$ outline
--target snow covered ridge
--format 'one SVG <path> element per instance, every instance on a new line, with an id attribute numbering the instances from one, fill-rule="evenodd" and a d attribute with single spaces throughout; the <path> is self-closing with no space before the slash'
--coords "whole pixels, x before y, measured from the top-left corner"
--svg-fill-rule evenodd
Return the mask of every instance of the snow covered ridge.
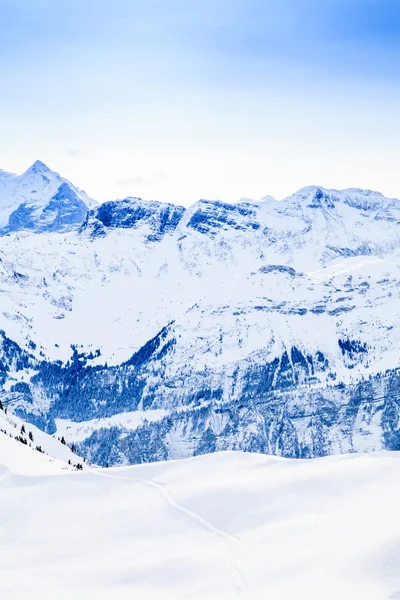
<path id="1" fill-rule="evenodd" d="M 46 463 L 52 463 L 59 468 L 69 471 L 78 470 L 85 470 L 90 467 L 87 462 L 76 454 L 76 446 L 73 444 L 69 447 L 64 437 L 51 436 L 34 426 L 23 421 L 11 413 L 4 407 L 0 403 L 0 445 L 4 443 L 4 435 L 11 441 L 5 443 L 10 449 L 10 454 L 21 453 L 18 448 L 25 447 L 28 452 L 40 453 L 44 459 L 38 459 L 32 457 L 26 461 L 26 467 L 30 464 L 35 465 Z M 36 469 L 30 470 L 28 466 L 28 474 L 33 475 Z M 1 461 L 4 464 L 6 457 L 2 456 Z M 28 453 L 25 457 L 28 459 Z"/>
<path id="2" fill-rule="evenodd" d="M 53 435 L 75 442 L 81 455 L 98 464 L 125 464 L 191 456 L 219 450 L 247 450 L 293 457 L 308 457 L 347 452 L 400 448 L 398 403 L 400 352 L 400 203 L 375 192 L 353 189 L 340 192 L 311 186 L 280 202 L 268 197 L 259 202 L 244 201 L 234 204 L 202 200 L 189 208 L 131 198 L 90 208 L 79 225 L 69 231 L 39 230 L 9 232 L 0 238 L 0 397 L 9 410 Z"/>
<path id="3" fill-rule="evenodd" d="M 88 208 L 96 205 L 97 203 L 57 173 L 53 172 L 42 161 L 36 161 L 30 168 L 21 175 L 15 175 L 0 170 L 0 233 L 4 234 L 12 231 L 29 230 L 38 232 L 45 231 L 64 231 L 79 226 L 85 218 Z"/>

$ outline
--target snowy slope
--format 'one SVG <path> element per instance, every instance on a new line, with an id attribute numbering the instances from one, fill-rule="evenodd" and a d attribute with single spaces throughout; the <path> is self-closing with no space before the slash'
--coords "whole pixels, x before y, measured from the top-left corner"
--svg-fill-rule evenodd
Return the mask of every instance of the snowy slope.
<path id="1" fill-rule="evenodd" d="M 64 230 L 80 225 L 85 218 L 88 207 L 92 207 L 98 204 L 84 193 L 58 174 L 52 171 L 42 161 L 37 161 L 21 175 L 15 175 L 0 170 L 0 232 L 4 234 L 8 232 L 26 229 L 36 231 L 53 231 Z"/>
<path id="2" fill-rule="evenodd" d="M 0 536 L 0 595 L 11 600 L 27 597 L 37 600 L 84 598 L 88 600 L 114 597 L 122 600 L 134 597 L 142 600 L 219 599 L 241 598 L 250 600 L 279 599 L 336 600 L 340 597 L 355 600 L 397 599 L 400 595 L 400 528 L 397 516 L 400 490 L 400 459 L 397 453 L 338 457 L 304 461 L 295 461 L 242 453 L 224 453 L 173 462 L 124 468 L 73 473 L 22 446 L 18 448 L 7 436 L 0 436 L 0 502 L 2 521 Z"/>
<path id="3" fill-rule="evenodd" d="M 33 425 L 23 421 L 13 414 L 0 410 L 0 437 L 2 442 L 5 443 L 3 437 L 9 438 L 10 442 L 9 446 L 10 452 L 6 456 L 2 455 L 2 459 L 8 461 L 12 459 L 15 455 L 21 458 L 22 463 L 13 463 L 13 468 L 18 464 L 18 474 L 23 469 L 28 474 L 36 473 L 36 467 L 50 464 L 54 465 L 54 472 L 60 469 L 75 470 L 74 467 L 77 463 L 81 464 L 83 469 L 88 467 L 85 463 L 67 444 L 61 443 L 61 438 L 47 434 Z M 24 453 L 20 448 L 26 448 L 30 453 Z M 42 455 L 43 459 L 36 459 L 37 454 Z"/>

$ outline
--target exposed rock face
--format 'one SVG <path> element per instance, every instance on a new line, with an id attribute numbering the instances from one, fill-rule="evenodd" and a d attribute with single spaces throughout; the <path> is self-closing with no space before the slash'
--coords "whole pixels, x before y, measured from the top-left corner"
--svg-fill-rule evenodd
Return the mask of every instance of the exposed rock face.
<path id="1" fill-rule="evenodd" d="M 149 231 L 147 239 L 154 242 L 161 240 L 165 234 L 174 232 L 182 217 L 185 211 L 184 207 L 178 207 L 173 205 L 155 202 L 144 201 L 139 198 L 127 198 L 123 200 L 117 201 L 106 202 L 92 210 L 88 213 L 86 221 L 82 225 L 82 232 L 90 232 L 92 238 L 99 236 L 105 236 L 108 231 L 115 229 L 137 229 L 141 227 L 148 227 Z"/>

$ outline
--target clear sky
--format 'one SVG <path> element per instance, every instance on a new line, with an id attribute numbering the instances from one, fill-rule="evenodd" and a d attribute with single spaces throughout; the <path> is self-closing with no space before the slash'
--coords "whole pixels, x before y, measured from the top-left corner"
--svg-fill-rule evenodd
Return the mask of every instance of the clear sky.
<path id="1" fill-rule="evenodd" d="M 101 201 L 133 195 L 188 205 L 200 198 L 236 201 L 243 196 L 258 199 L 269 193 L 279 199 L 306 185 L 316 184 L 328 187 L 363 187 L 377 189 L 390 196 L 400 196 L 400 0 L 0 0 L 0 168 L 20 173 L 38 158 Z"/>

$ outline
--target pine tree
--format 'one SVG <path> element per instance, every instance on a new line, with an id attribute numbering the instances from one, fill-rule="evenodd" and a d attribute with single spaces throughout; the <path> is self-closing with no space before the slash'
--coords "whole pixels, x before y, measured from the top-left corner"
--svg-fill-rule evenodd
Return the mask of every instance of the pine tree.
<path id="1" fill-rule="evenodd" d="M 25 434 L 26 432 L 25 433 L 25 428 L 24 423 L 21 427 L 21 435 Z"/>
<path id="2" fill-rule="evenodd" d="M 29 438 L 33 443 L 34 439 L 32 431 L 29 431 Z"/>
<path id="3" fill-rule="evenodd" d="M 61 441 L 61 442 L 64 446 L 66 443 L 64 436 L 62 436 Z"/>

